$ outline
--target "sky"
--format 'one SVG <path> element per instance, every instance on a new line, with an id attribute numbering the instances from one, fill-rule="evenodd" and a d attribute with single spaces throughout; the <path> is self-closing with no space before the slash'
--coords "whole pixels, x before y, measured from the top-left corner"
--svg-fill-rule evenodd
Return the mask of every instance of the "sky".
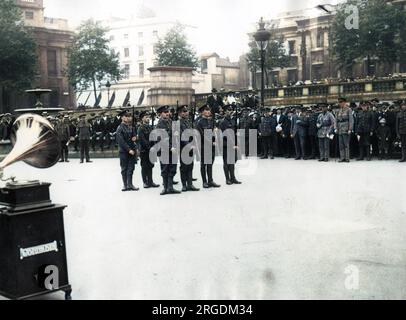
<path id="1" fill-rule="evenodd" d="M 276 17 L 279 13 L 288 11 L 312 8 L 319 4 L 336 3 L 336 0 L 216 0 L 85 0 L 44 0 L 45 16 L 69 19 L 70 27 L 76 27 L 83 20 L 90 18 L 103 19 L 113 16 L 118 17 L 126 17 L 136 12 L 140 4 L 155 10 L 156 16 L 165 20 L 178 20 L 183 23 L 196 27 L 193 37 L 189 41 L 194 47 L 198 55 L 206 53 L 216 52 L 222 57 L 228 57 L 233 61 L 237 61 L 240 55 L 248 51 L 248 38 L 247 33 L 254 31 L 261 16 L 267 19 Z"/>

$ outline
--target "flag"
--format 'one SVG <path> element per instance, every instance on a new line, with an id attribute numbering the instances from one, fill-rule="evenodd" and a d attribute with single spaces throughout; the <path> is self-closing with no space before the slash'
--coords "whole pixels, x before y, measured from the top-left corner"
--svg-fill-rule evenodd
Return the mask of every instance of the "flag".
<path id="1" fill-rule="evenodd" d="M 98 107 L 102 98 L 102 96 L 101 92 L 100 92 L 94 104 L 94 107 Z"/>
<path id="2" fill-rule="evenodd" d="M 112 95 L 108 104 L 108 108 L 111 108 L 113 106 L 116 96 L 115 90 Z"/>
<path id="3" fill-rule="evenodd" d="M 137 106 L 141 106 L 144 100 L 145 96 L 145 91 L 143 90 L 138 101 L 138 102 Z"/>
<path id="4" fill-rule="evenodd" d="M 122 105 L 122 107 L 126 107 L 130 101 L 130 92 L 129 90 L 124 101 Z"/>

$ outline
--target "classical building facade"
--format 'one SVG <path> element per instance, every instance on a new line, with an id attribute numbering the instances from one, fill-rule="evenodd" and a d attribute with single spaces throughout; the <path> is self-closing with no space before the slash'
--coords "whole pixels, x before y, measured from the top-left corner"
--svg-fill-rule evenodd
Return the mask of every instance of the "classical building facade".
<path id="1" fill-rule="evenodd" d="M 295 83 L 299 81 L 317 80 L 318 81 L 330 78 L 334 79 L 341 78 L 343 75 L 338 67 L 334 62 L 332 51 L 331 28 L 335 15 L 336 6 L 328 6 L 330 13 L 314 8 L 304 10 L 287 12 L 280 14 L 274 19 L 267 21 L 268 28 L 271 30 L 273 37 L 278 38 L 283 37 L 286 53 L 290 56 L 291 62 L 290 67 L 284 68 L 276 68 L 267 75 L 268 79 L 268 85 L 277 84 L 285 85 L 289 83 Z M 406 64 L 399 63 L 395 63 L 389 69 L 374 59 L 370 60 L 372 72 L 378 76 L 385 76 L 389 74 L 400 73 L 406 72 Z M 354 61 L 353 72 L 353 77 L 358 77 L 362 78 L 367 76 L 368 70 L 367 58 L 359 61 Z M 402 10 L 406 10 L 406 0 L 389 0 L 388 2 Z M 260 73 L 251 75 L 251 85 L 259 87 L 260 81 Z M 253 38 L 253 33 L 250 34 L 252 45 L 255 45 Z"/>
<path id="2" fill-rule="evenodd" d="M 34 38 L 37 44 L 38 66 L 37 73 L 35 80 L 32 86 L 44 88 L 53 90 L 51 94 L 43 96 L 43 106 L 73 108 L 75 105 L 76 98 L 65 74 L 68 62 L 68 50 L 73 43 L 74 33 L 69 28 L 67 20 L 45 17 L 44 12 L 43 0 L 16 0 L 17 5 L 21 8 L 25 25 L 31 29 Z M 26 95 L 16 94 L 12 94 L 9 105 L 3 106 L 10 111 L 17 108 L 33 106 L 35 99 Z"/>

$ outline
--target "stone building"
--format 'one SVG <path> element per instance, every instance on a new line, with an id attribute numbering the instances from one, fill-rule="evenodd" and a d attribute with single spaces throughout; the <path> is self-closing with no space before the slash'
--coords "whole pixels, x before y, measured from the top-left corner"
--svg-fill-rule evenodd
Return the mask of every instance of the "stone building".
<path id="1" fill-rule="evenodd" d="M 30 28 L 38 47 L 37 51 L 38 59 L 38 68 L 36 77 L 32 87 L 39 87 L 53 90 L 51 94 L 43 96 L 43 104 L 47 107 L 57 107 L 74 108 L 76 99 L 73 90 L 69 85 L 68 80 L 64 73 L 67 67 L 68 61 L 68 50 L 73 42 L 74 33 L 69 29 L 67 20 L 62 19 L 50 18 L 44 16 L 44 9 L 43 0 L 16 0 L 17 5 L 21 8 L 25 25 Z M 6 106 L 0 106 L 3 112 L 26 107 L 32 107 L 34 103 L 35 99 L 30 96 L 12 93 Z"/>

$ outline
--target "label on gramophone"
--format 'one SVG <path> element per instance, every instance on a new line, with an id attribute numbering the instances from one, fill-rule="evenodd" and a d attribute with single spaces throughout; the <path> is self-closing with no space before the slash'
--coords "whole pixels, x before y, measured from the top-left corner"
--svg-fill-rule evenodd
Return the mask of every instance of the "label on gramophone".
<path id="1" fill-rule="evenodd" d="M 20 259 L 22 260 L 29 257 L 38 255 L 46 253 L 56 251 L 54 252 L 58 252 L 58 249 L 57 242 L 55 241 L 51 243 L 25 249 L 23 248 L 20 249 Z"/>

